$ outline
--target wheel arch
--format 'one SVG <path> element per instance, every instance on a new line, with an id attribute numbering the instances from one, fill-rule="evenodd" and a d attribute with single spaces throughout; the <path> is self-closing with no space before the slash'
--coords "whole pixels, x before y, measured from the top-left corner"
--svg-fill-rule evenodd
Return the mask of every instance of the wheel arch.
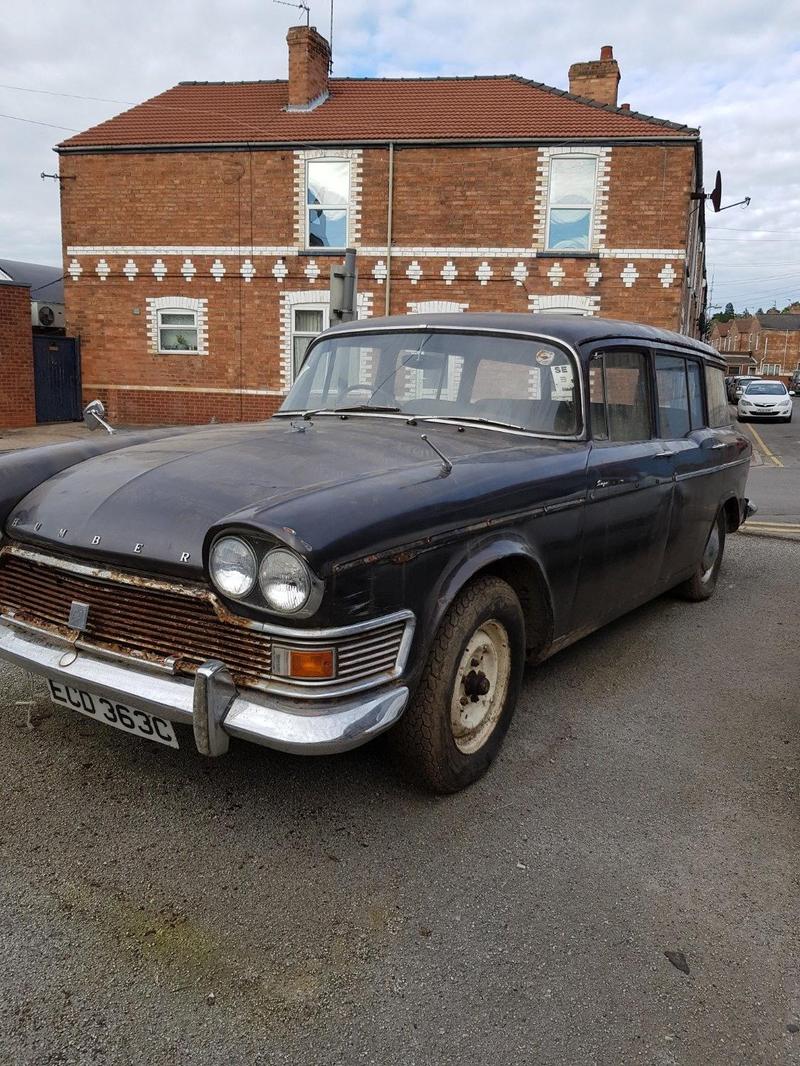
<path id="1" fill-rule="evenodd" d="M 720 510 L 724 517 L 725 521 L 725 533 L 732 533 L 738 530 L 742 522 L 742 510 L 739 500 L 735 495 L 731 495 L 721 503 Z"/>
<path id="2" fill-rule="evenodd" d="M 466 585 L 478 577 L 495 576 L 507 582 L 519 597 L 525 620 L 526 646 L 529 657 L 536 658 L 543 654 L 553 641 L 554 614 L 551 590 L 543 567 L 526 542 L 514 538 L 502 537 L 471 546 L 470 554 L 454 560 L 443 574 L 433 596 L 435 611 L 431 620 L 431 632 L 435 632 L 453 601 Z"/>

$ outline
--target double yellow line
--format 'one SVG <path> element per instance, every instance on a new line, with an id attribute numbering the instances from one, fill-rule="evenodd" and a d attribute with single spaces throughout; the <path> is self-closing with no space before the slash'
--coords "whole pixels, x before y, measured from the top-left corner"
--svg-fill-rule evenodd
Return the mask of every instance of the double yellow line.
<path id="1" fill-rule="evenodd" d="M 800 523 L 760 521 L 750 519 L 741 527 L 740 532 L 763 536 L 771 536 L 783 539 L 800 539 Z"/>
<path id="2" fill-rule="evenodd" d="M 784 467 L 783 463 L 771 450 L 760 435 L 751 424 L 745 424 L 745 428 L 750 432 L 754 439 L 757 446 L 765 458 L 769 460 L 777 467 Z"/>

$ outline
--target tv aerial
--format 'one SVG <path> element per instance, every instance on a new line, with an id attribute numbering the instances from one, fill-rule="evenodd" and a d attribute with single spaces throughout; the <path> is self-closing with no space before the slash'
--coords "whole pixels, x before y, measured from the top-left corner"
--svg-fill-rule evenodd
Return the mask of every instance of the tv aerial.
<path id="1" fill-rule="evenodd" d="M 722 182 L 720 170 L 717 170 L 714 187 L 711 193 L 707 193 L 703 190 L 696 193 L 692 193 L 690 198 L 694 200 L 709 200 L 713 207 L 715 213 L 738 206 L 748 207 L 751 201 L 751 197 L 747 196 L 740 201 L 729 205 L 721 206 L 722 190 Z"/>
<path id="2" fill-rule="evenodd" d="M 307 28 L 310 24 L 310 6 L 302 1 L 297 3 L 290 2 L 290 0 L 272 0 L 282 6 L 288 6 L 299 9 L 305 12 L 305 21 Z"/>

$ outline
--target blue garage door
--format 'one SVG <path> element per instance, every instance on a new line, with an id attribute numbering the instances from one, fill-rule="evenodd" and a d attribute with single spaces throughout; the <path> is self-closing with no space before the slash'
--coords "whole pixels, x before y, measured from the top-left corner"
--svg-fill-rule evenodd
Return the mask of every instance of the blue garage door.
<path id="1" fill-rule="evenodd" d="M 37 423 L 45 423 L 80 420 L 81 415 L 81 403 L 78 341 L 74 338 L 58 336 L 34 336 L 35 403 Z"/>

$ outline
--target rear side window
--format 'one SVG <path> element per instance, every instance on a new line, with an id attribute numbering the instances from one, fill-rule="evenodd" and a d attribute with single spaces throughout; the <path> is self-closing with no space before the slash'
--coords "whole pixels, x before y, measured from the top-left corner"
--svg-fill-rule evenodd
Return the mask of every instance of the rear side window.
<path id="1" fill-rule="evenodd" d="M 700 365 L 692 360 L 687 360 L 687 370 L 691 427 L 693 430 L 701 428 L 705 425 L 701 379 L 701 370 Z"/>
<path id="2" fill-rule="evenodd" d="M 720 428 L 731 425 L 731 419 L 724 382 L 724 376 L 723 371 L 711 366 L 706 366 L 705 371 L 708 408 L 708 425 L 713 428 Z"/>
<path id="3" fill-rule="evenodd" d="M 655 361 L 657 397 L 660 436 L 667 438 L 678 438 L 686 436 L 690 430 L 688 387 L 686 372 L 686 362 L 683 358 L 661 355 L 657 355 Z"/>
<path id="4" fill-rule="evenodd" d="M 606 440 L 612 442 L 631 442 L 650 439 L 652 435 L 647 360 L 643 353 L 627 351 L 612 351 L 593 357 L 590 361 L 590 408 L 592 435 L 595 440 Z"/>

